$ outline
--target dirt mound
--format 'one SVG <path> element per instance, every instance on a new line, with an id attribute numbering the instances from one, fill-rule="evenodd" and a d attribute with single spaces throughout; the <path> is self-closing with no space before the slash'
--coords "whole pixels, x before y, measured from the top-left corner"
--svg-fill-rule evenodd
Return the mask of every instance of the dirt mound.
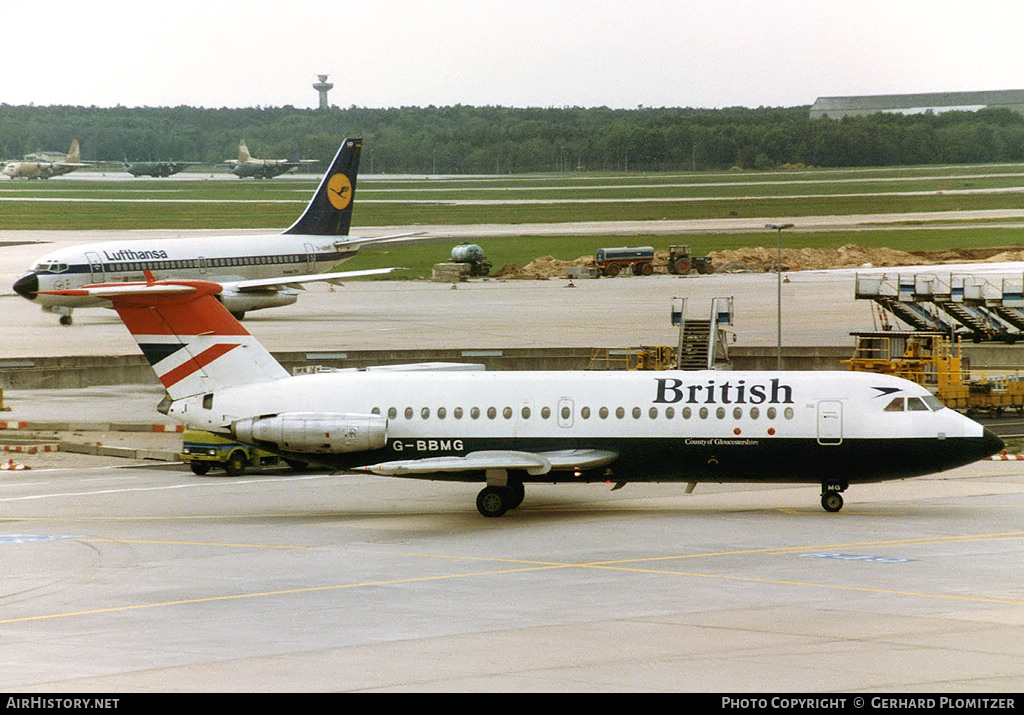
<path id="1" fill-rule="evenodd" d="M 590 256 L 583 256 L 570 261 L 556 259 L 552 256 L 545 256 L 533 260 L 527 265 L 522 267 L 511 264 L 507 264 L 491 275 L 496 278 L 511 279 L 534 279 L 565 278 L 569 266 L 588 266 L 594 264 L 594 258 Z"/>
<path id="2" fill-rule="evenodd" d="M 1024 261 L 1024 246 L 981 248 L 949 249 L 909 252 L 886 248 L 870 248 L 855 244 L 847 244 L 837 249 L 827 248 L 782 249 L 782 265 L 784 270 L 816 270 L 834 268 L 877 267 L 923 265 L 936 265 L 954 263 Z M 728 272 L 744 271 L 759 272 L 774 270 L 777 260 L 777 249 L 760 247 L 708 252 L 715 271 Z M 505 265 L 491 276 L 495 278 L 508 279 L 535 279 L 564 278 L 569 266 L 590 266 L 594 264 L 594 256 L 583 256 L 571 261 L 560 260 L 549 255 L 534 260 L 525 266 Z M 657 251 L 653 262 L 654 272 L 667 273 L 668 251 Z"/>
<path id="3" fill-rule="evenodd" d="M 872 249 L 854 244 L 849 244 L 836 249 L 829 248 L 815 249 L 808 248 L 796 249 L 782 249 L 782 265 L 785 270 L 811 270 L 833 268 L 867 266 L 924 265 L 932 262 L 921 256 L 888 248 Z M 778 258 L 777 249 L 758 247 L 708 253 L 713 265 L 717 269 L 726 265 L 742 264 L 752 271 L 758 272 L 773 270 Z"/>

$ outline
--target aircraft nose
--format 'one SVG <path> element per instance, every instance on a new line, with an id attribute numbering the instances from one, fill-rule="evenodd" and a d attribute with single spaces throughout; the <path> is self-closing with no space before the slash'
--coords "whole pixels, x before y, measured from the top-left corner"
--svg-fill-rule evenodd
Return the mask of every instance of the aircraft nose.
<path id="1" fill-rule="evenodd" d="M 980 450 L 983 452 L 983 457 L 987 457 L 997 453 L 1003 450 L 1005 446 L 1003 440 L 989 429 L 985 427 L 983 434 Z"/>
<path id="2" fill-rule="evenodd" d="M 13 290 L 23 297 L 30 300 L 34 300 L 37 296 L 39 288 L 39 282 L 38 275 L 32 272 L 23 275 L 13 284 Z"/>

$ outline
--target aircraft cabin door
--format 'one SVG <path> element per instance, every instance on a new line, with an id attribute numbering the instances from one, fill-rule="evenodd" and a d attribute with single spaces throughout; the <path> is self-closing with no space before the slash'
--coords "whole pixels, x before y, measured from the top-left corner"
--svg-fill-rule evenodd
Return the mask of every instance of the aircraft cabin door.
<path id="1" fill-rule="evenodd" d="M 94 252 L 88 252 L 85 254 L 89 263 L 91 275 L 91 281 L 94 283 L 101 283 L 105 282 L 104 271 L 102 261 L 98 254 Z"/>
<path id="2" fill-rule="evenodd" d="M 311 273 L 316 272 L 316 249 L 312 244 L 306 243 L 305 247 L 307 258 L 307 270 Z"/>
<path id="3" fill-rule="evenodd" d="M 843 419 L 842 402 L 838 400 L 820 400 L 817 406 L 817 440 L 820 445 L 838 445 L 842 443 L 843 437 Z"/>

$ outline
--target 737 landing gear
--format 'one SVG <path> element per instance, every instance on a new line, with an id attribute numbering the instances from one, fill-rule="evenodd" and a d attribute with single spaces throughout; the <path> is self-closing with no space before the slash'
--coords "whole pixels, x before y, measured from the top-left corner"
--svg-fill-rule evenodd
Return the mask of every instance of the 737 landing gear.
<path id="1" fill-rule="evenodd" d="M 841 492 L 847 488 L 847 484 L 833 483 L 822 483 L 822 489 L 821 504 L 826 511 L 834 513 L 840 511 L 844 505 L 844 501 Z"/>
<path id="2" fill-rule="evenodd" d="M 518 507 L 522 502 L 525 496 L 525 488 L 519 479 L 508 478 L 505 486 L 491 485 L 487 486 L 479 493 L 476 501 L 478 510 L 484 517 L 500 517 L 510 510 Z"/>
<path id="3" fill-rule="evenodd" d="M 57 315 L 59 320 L 59 324 L 63 326 L 71 326 L 73 323 L 72 312 L 73 314 L 73 308 L 62 306 L 53 306 L 45 309 L 46 311 Z"/>

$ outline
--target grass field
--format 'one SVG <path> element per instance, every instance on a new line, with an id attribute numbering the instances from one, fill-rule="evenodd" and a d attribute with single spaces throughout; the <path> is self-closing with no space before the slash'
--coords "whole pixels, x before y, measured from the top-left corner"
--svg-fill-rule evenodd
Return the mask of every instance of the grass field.
<path id="1" fill-rule="evenodd" d="M 360 177 L 352 230 L 372 235 L 373 227 L 487 223 L 508 224 L 733 218 L 762 218 L 870 214 L 1024 208 L 1024 164 L 908 168 L 649 174 L 559 174 L 457 177 Z M 264 229 L 277 230 L 291 224 L 317 185 L 317 179 L 281 177 L 259 182 L 226 178 L 118 179 L 82 172 L 42 182 L 0 181 L 0 230 Z M 495 268 L 510 263 L 522 265 L 539 256 L 573 259 L 607 245 L 640 244 L 663 248 L 676 243 L 689 243 L 696 253 L 761 245 L 774 245 L 774 234 L 758 232 L 643 236 L 528 236 L 480 240 Z M 941 229 L 924 220 L 898 230 L 888 226 L 872 230 L 787 233 L 791 247 L 837 247 L 847 243 L 909 250 L 1024 245 L 1024 219 L 1020 228 L 972 223 L 957 227 L 944 218 Z M 432 264 L 446 259 L 449 248 L 431 245 L 368 252 L 345 265 L 349 268 L 404 264 L 412 275 L 427 275 Z"/>
<path id="2" fill-rule="evenodd" d="M 691 234 L 636 236 L 523 236 L 512 239 L 482 239 L 475 242 L 483 247 L 495 270 L 507 264 L 523 265 L 536 258 L 550 255 L 562 260 L 572 260 L 584 255 L 592 255 L 598 247 L 626 245 L 649 245 L 664 251 L 672 244 L 689 244 L 695 255 L 705 255 L 711 251 L 733 250 L 753 246 L 775 246 L 775 233 L 758 232 L 753 233 Z M 786 235 L 787 246 L 794 248 L 836 248 L 851 242 L 870 248 L 892 248 L 904 251 L 926 251 L 947 249 L 951 247 L 1006 247 L 1024 245 L 1024 226 L 1020 228 L 958 229 L 919 229 L 846 232 L 804 232 Z M 401 266 L 407 269 L 393 278 L 430 277 L 433 264 L 448 259 L 449 243 L 386 249 L 366 250 L 344 264 L 344 270 L 350 270 Z"/>

